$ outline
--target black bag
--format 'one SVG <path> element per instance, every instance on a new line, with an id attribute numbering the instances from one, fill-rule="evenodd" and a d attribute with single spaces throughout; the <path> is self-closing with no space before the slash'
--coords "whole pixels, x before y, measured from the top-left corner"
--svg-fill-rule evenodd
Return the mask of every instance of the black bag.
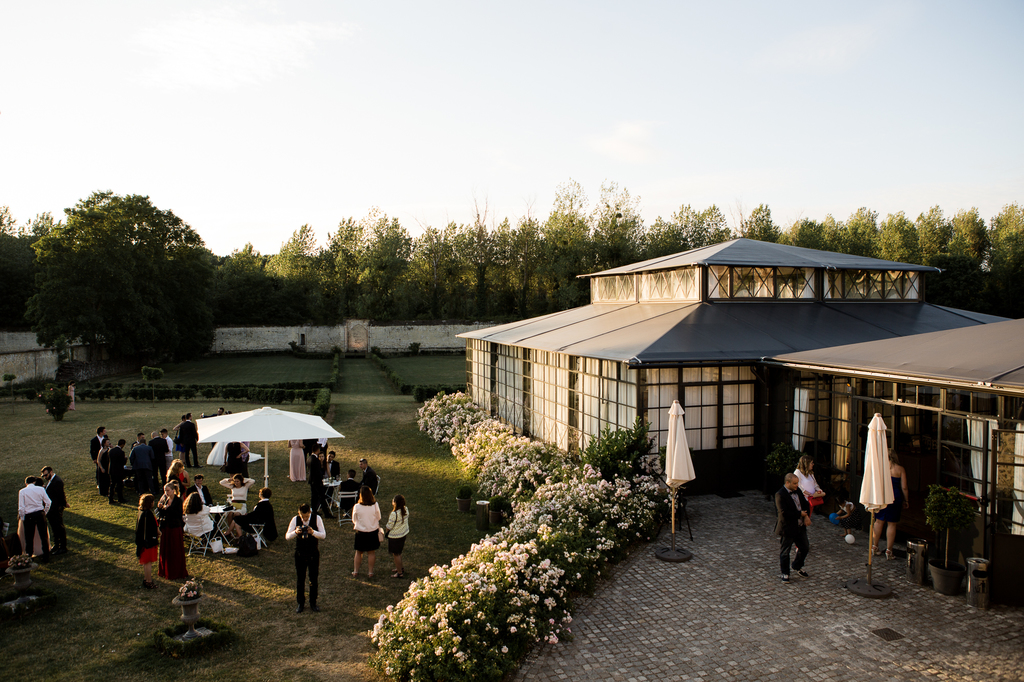
<path id="1" fill-rule="evenodd" d="M 250 557 L 258 555 L 258 548 L 255 538 L 249 534 L 244 534 L 239 541 L 237 556 L 242 557 Z"/>

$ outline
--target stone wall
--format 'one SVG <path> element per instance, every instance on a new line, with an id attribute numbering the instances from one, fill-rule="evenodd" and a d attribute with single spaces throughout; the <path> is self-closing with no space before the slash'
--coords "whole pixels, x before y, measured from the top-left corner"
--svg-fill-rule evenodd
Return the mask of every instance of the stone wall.
<path id="1" fill-rule="evenodd" d="M 233 352 L 260 352 L 289 350 L 289 343 L 293 342 L 310 352 L 330 352 L 334 346 L 345 348 L 346 340 L 346 331 L 344 326 L 271 326 L 266 327 L 220 327 L 215 330 L 215 338 L 210 350 L 214 353 Z"/>
<path id="2" fill-rule="evenodd" d="M 464 340 L 457 338 L 457 334 L 490 326 L 484 323 L 460 324 L 443 322 L 435 323 L 375 323 L 371 321 L 354 319 L 337 326 L 222 327 L 216 330 L 211 353 L 236 353 L 282 351 L 289 349 L 289 342 L 294 342 L 309 352 L 330 352 L 334 346 L 351 353 L 368 352 L 370 348 L 376 347 L 387 353 L 405 352 L 413 342 L 419 342 L 421 351 L 462 351 L 465 346 Z"/>
<path id="3" fill-rule="evenodd" d="M 0 332 L 0 375 L 9 373 L 16 375 L 15 384 L 36 380 L 53 381 L 59 365 L 57 350 L 37 345 L 35 332 Z M 76 345 L 69 350 L 71 359 L 90 363 L 87 346 Z M 130 371 L 138 364 L 131 360 L 127 363 L 117 363 L 118 368 L 128 367 L 121 371 Z M 96 368 L 97 372 L 107 371 L 108 365 L 103 365 Z M 101 352 L 103 362 L 107 361 L 106 354 Z"/>
<path id="4" fill-rule="evenodd" d="M 465 340 L 456 337 L 459 334 L 488 327 L 494 325 L 485 323 L 461 324 L 442 322 L 438 323 L 380 324 L 371 324 L 368 329 L 369 337 L 368 343 L 371 348 L 376 347 L 386 353 L 406 352 L 412 342 L 419 342 L 421 351 L 465 351 Z"/>

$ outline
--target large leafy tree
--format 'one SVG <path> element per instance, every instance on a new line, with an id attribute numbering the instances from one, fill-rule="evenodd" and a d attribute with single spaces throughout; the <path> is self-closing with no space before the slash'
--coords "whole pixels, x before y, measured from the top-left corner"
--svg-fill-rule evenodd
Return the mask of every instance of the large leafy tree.
<path id="1" fill-rule="evenodd" d="M 358 281 L 362 289 L 358 309 L 359 314 L 367 318 L 382 319 L 395 319 L 403 310 L 399 294 L 405 284 L 408 267 L 412 252 L 412 238 L 396 218 L 389 218 L 375 209 L 362 223 L 363 242 L 360 253 L 360 272 Z"/>
<path id="2" fill-rule="evenodd" d="M 741 223 L 741 235 L 749 239 L 775 243 L 779 243 L 782 237 L 782 233 L 779 227 L 773 222 L 770 209 L 766 204 L 760 204 Z"/>
<path id="3" fill-rule="evenodd" d="M 544 250 L 538 272 L 547 296 L 547 311 L 552 312 L 580 306 L 589 303 L 589 283 L 580 280 L 577 276 L 595 271 L 595 251 L 586 214 L 587 199 L 582 187 L 575 181 L 571 180 L 558 188 L 552 210 L 543 228 L 542 239 Z"/>
<path id="4" fill-rule="evenodd" d="M 1005 206 L 1000 213 L 991 220 L 991 239 L 992 245 L 990 290 L 989 297 L 996 314 L 1017 318 L 1024 317 L 1024 207 L 1015 202 Z"/>
<path id="5" fill-rule="evenodd" d="M 919 236 L 916 225 L 907 218 L 901 210 L 900 212 L 888 215 L 881 225 L 878 240 L 878 258 L 905 263 L 921 263 L 921 253 Z"/>
<path id="6" fill-rule="evenodd" d="M 78 340 L 90 345 L 106 344 L 112 353 L 126 355 L 148 352 L 180 358 L 194 356 L 209 347 L 213 337 L 213 319 L 207 301 L 212 272 L 212 257 L 199 235 L 171 211 L 157 209 L 145 195 L 118 196 L 110 192 L 98 192 L 65 211 L 67 221 L 52 225 L 34 243 L 39 271 L 37 277 L 38 292 L 29 300 L 27 316 L 41 344 L 54 345 L 63 339 Z"/>
<path id="7" fill-rule="evenodd" d="M 37 238 L 30 227 L 18 227 L 7 206 L 1 206 L 0 211 L 0 327 L 10 329 L 26 326 L 25 314 L 27 301 L 35 292 L 35 255 L 31 245 Z"/>
<path id="8" fill-rule="evenodd" d="M 615 268 L 635 262 L 640 259 L 644 248 L 644 236 L 643 221 L 639 211 L 639 198 L 631 196 L 626 188 L 619 189 L 616 183 L 603 183 L 601 189 L 601 194 L 591 218 L 593 229 L 592 240 L 596 254 L 596 268 L 600 270 Z"/>

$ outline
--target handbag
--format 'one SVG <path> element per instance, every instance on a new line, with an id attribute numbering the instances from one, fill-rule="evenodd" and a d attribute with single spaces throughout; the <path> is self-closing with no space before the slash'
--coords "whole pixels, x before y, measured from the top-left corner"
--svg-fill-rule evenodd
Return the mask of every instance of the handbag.
<path id="1" fill-rule="evenodd" d="M 824 504 L 824 496 L 817 497 L 813 496 L 809 496 L 805 494 L 805 496 L 812 510 L 816 507 Z"/>
<path id="2" fill-rule="evenodd" d="M 223 552 L 223 542 L 221 538 L 218 538 L 211 541 L 210 546 L 210 550 L 214 553 L 218 554 Z"/>
<path id="3" fill-rule="evenodd" d="M 385 533 L 383 529 L 379 528 L 378 529 L 378 540 L 379 542 L 383 542 L 385 538 Z"/>

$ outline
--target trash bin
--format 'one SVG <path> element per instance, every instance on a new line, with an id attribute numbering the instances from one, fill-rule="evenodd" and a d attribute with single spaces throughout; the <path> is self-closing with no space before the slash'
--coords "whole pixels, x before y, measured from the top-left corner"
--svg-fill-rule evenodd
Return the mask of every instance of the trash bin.
<path id="1" fill-rule="evenodd" d="M 927 584 L 929 572 L 928 571 L 928 542 L 922 539 L 908 539 L 907 544 L 907 579 L 914 584 L 923 585 Z"/>
<path id="2" fill-rule="evenodd" d="M 966 558 L 967 570 L 967 597 L 968 605 L 982 609 L 988 609 L 990 598 L 990 584 L 989 573 L 990 561 L 981 557 Z"/>
<path id="3" fill-rule="evenodd" d="M 489 501 L 485 500 L 477 500 L 476 517 L 476 525 L 478 530 L 483 531 L 489 530 Z"/>

